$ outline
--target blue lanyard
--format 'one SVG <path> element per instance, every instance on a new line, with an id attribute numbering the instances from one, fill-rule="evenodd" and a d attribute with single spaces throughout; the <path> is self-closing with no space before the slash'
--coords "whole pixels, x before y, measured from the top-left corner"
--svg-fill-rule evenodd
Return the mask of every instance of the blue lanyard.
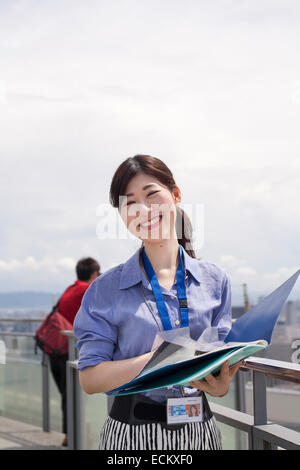
<path id="1" fill-rule="evenodd" d="M 158 309 L 164 330 L 171 330 L 172 326 L 161 290 L 157 277 L 147 256 L 143 246 L 142 253 L 142 259 L 145 270 L 149 278 L 156 301 Z M 180 254 L 179 262 L 176 273 L 177 287 L 177 291 L 180 309 L 181 317 L 181 328 L 189 326 L 188 310 L 186 292 L 185 279 L 182 261 L 182 247 L 179 243 L 179 256 Z"/>

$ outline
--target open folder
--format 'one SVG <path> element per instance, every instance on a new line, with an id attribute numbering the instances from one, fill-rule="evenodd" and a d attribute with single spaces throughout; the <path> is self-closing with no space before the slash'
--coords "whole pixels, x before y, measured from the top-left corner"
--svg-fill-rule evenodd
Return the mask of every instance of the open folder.
<path id="1" fill-rule="evenodd" d="M 300 273 L 300 269 L 275 290 L 247 312 L 237 319 L 222 345 L 211 350 L 200 351 L 195 348 L 195 342 L 183 334 L 179 339 L 169 335 L 170 339 L 162 342 L 139 375 L 134 379 L 110 391 L 110 395 L 123 395 L 137 393 L 174 385 L 188 386 L 191 381 L 204 379 L 208 374 L 217 375 L 225 361 L 229 361 L 229 367 L 264 349 L 270 344 L 273 331 L 280 313 Z M 175 336 L 179 330 L 172 330 Z"/>

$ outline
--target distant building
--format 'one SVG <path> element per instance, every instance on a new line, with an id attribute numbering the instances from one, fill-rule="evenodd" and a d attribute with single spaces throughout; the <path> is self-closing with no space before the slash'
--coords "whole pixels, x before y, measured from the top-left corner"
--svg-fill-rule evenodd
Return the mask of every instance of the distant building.
<path id="1" fill-rule="evenodd" d="M 244 306 L 233 306 L 232 309 L 232 318 L 234 319 L 239 318 L 244 312 L 245 314 L 245 310 Z"/>

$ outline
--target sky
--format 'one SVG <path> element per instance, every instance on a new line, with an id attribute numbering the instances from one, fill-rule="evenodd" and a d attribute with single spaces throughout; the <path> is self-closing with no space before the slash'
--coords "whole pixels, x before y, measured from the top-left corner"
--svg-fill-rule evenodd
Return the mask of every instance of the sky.
<path id="1" fill-rule="evenodd" d="M 0 243 L 0 292 L 35 290 L 59 292 L 74 281 L 76 260 L 90 255 L 99 261 L 102 271 L 126 261 L 141 244 L 137 239 L 105 240 L 98 238 L 99 206 L 109 203 L 108 195 L 112 175 L 123 160 L 138 153 L 159 157 L 169 166 L 182 193 L 182 206 L 190 204 L 203 206 L 203 222 L 194 235 L 202 240 L 196 252 L 197 257 L 216 263 L 227 271 L 231 279 L 234 305 L 243 303 L 242 283 L 246 283 L 251 301 L 268 294 L 300 267 L 300 209 L 299 198 L 300 176 L 300 63 L 299 59 L 300 3 L 288 0 L 217 0 L 213 2 L 197 0 L 117 0 L 111 1 L 45 0 L 0 0 L 0 206 L 1 220 Z M 299 280 L 290 297 L 300 298 Z"/>

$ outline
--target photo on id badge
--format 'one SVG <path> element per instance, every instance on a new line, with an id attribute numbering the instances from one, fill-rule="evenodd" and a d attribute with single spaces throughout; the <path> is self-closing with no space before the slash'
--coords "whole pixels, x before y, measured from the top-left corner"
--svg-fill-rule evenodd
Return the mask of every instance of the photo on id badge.
<path id="1" fill-rule="evenodd" d="M 168 399 L 167 408 L 167 422 L 170 424 L 198 421 L 201 421 L 203 412 L 202 407 L 202 397 L 193 397 L 189 398 Z"/>

